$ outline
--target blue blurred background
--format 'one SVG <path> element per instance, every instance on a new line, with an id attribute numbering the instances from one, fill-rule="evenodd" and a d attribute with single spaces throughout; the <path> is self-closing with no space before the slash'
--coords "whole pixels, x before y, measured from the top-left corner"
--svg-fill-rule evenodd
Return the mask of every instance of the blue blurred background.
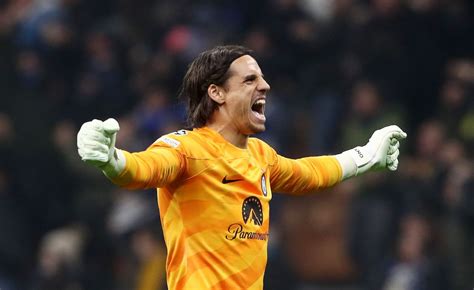
<path id="1" fill-rule="evenodd" d="M 272 90 L 267 103 L 268 130 L 260 136 L 285 156 L 292 157 L 335 153 L 365 143 L 376 128 L 395 123 L 409 133 L 402 145 L 399 171 L 374 173 L 345 182 L 330 190 L 303 197 L 274 196 L 265 289 L 321 290 L 326 289 L 442 290 L 474 288 L 474 198 L 473 187 L 474 109 L 474 0 L 291 0 L 241 1 L 67 0 L 1 0 L 0 5 L 0 289 L 77 290 L 112 289 L 165 290 L 165 253 L 154 191 L 126 191 L 112 186 L 100 172 L 83 164 L 76 151 L 76 134 L 83 121 L 116 117 L 121 125 L 116 146 L 131 151 L 143 150 L 161 135 L 183 127 L 184 111 L 176 96 L 187 65 L 200 52 L 219 44 L 241 44 L 252 48 Z"/>

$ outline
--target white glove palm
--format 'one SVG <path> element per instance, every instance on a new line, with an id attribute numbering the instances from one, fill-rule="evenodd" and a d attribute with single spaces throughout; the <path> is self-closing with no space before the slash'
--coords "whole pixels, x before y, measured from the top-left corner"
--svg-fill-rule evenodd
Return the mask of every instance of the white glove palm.
<path id="1" fill-rule="evenodd" d="M 399 147 L 400 145 L 399 140 L 406 138 L 407 134 L 404 132 L 396 125 L 391 125 L 375 131 L 365 146 L 359 146 L 344 152 L 336 156 L 343 168 L 343 179 L 353 176 L 359 175 L 370 170 L 376 170 L 386 168 L 392 171 L 396 170 L 398 166 Z"/>
<path id="2" fill-rule="evenodd" d="M 117 175 L 125 168 L 125 158 L 121 152 L 115 148 L 116 135 L 120 128 L 118 123 L 115 119 L 111 118 L 103 122 L 97 119 L 84 123 L 78 133 L 77 138 L 77 142 L 78 152 L 81 157 L 81 159 L 87 163 L 97 167 L 104 171 L 107 176 L 112 177 Z"/>

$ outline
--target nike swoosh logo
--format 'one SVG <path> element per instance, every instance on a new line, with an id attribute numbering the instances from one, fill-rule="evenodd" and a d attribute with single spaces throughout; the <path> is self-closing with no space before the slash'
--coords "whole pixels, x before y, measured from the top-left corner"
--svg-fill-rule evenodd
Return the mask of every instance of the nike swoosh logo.
<path id="1" fill-rule="evenodd" d="M 225 184 L 226 184 L 239 181 L 244 180 L 242 179 L 227 179 L 227 176 L 226 176 L 222 179 L 222 183 Z"/>

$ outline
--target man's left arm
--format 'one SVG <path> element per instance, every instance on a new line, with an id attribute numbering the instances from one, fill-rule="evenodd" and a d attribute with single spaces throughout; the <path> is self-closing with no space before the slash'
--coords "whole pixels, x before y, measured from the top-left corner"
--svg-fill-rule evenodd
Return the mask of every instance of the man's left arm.
<path id="1" fill-rule="evenodd" d="M 367 144 L 363 146 L 358 146 L 354 148 L 337 155 L 331 156 L 310 157 L 298 159 L 290 159 L 277 155 L 275 164 L 272 167 L 270 180 L 272 188 L 275 192 L 298 193 L 303 193 L 312 191 L 331 186 L 350 177 L 357 176 L 369 171 L 374 171 L 387 168 L 392 171 L 396 170 L 398 166 L 399 146 L 399 140 L 406 138 L 406 133 L 401 130 L 398 126 L 392 125 L 375 131 Z"/>
<path id="2" fill-rule="evenodd" d="M 276 163 L 272 166 L 270 180 L 272 191 L 283 193 L 300 194 L 317 190 L 323 188 L 329 187 L 341 181 L 343 176 L 342 168 L 337 159 L 333 156 L 308 157 L 297 159 L 291 159 L 278 155 Z"/>

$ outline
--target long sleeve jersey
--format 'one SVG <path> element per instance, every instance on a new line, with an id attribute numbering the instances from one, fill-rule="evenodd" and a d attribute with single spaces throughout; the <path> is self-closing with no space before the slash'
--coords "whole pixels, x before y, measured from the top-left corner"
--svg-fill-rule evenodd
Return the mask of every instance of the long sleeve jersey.
<path id="1" fill-rule="evenodd" d="M 165 241 L 167 248 L 167 281 L 169 289 L 263 289 L 263 280 L 267 257 L 267 247 L 269 236 L 269 203 L 272 197 L 272 191 L 284 193 L 299 194 L 334 185 L 342 179 L 342 169 L 336 158 L 330 156 L 310 157 L 298 159 L 290 159 L 280 156 L 266 143 L 256 138 L 249 138 L 247 149 L 237 148 L 227 141 L 218 133 L 205 127 L 190 131 L 182 130 L 161 137 L 145 151 L 136 153 L 123 152 L 126 158 L 126 167 L 120 175 L 112 180 L 116 184 L 128 188 L 157 188 L 158 203 Z"/>

